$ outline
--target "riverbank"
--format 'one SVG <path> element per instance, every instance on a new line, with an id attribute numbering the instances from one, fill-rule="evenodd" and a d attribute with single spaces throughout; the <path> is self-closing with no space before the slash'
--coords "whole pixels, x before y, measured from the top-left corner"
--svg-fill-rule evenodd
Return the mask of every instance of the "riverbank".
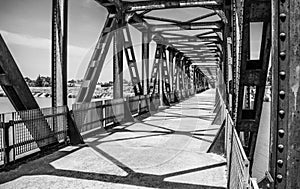
<path id="1" fill-rule="evenodd" d="M 41 108 L 51 107 L 51 87 L 30 87 L 30 89 L 32 93 L 40 107 Z M 113 97 L 113 88 L 111 87 L 102 87 L 99 85 L 97 85 L 93 96 L 93 100 L 99 100 L 112 99 Z M 0 86 L 0 113 L 3 113 L 14 112 L 15 110 L 11 103 L 4 92 L 2 88 Z M 71 110 L 71 108 L 73 103 L 75 103 L 76 97 L 79 91 L 80 87 L 81 86 L 76 86 L 74 87 L 68 87 L 68 105 Z M 132 86 L 124 86 L 124 97 L 130 96 L 134 96 L 134 92 L 133 91 Z"/>
<path id="2" fill-rule="evenodd" d="M 99 85 L 97 85 L 94 93 L 93 96 L 94 99 L 112 99 L 113 95 L 113 87 L 102 87 Z M 29 87 L 34 97 L 39 98 L 51 98 L 51 87 Z M 68 87 L 68 93 L 67 91 L 68 97 L 69 98 L 76 98 L 80 88 L 80 86 L 75 86 L 73 87 Z M 132 88 L 132 86 L 124 86 L 124 97 L 130 96 L 134 96 L 134 92 Z M 0 88 L 0 97 L 6 97 L 6 95 L 1 87 Z"/>

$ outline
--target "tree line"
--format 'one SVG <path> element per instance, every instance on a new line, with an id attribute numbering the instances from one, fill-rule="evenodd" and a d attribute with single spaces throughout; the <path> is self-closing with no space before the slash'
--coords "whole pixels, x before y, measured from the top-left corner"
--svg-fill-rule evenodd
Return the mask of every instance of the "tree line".
<path id="1" fill-rule="evenodd" d="M 29 87 L 51 87 L 51 77 L 47 76 L 44 76 L 38 75 L 36 79 L 31 79 L 28 77 L 26 77 L 24 78 L 26 82 Z M 76 85 L 74 84 L 79 84 L 83 82 L 83 80 L 75 80 L 73 79 L 68 81 L 68 86 L 71 87 Z M 113 86 L 113 81 L 110 81 L 106 82 L 98 82 L 98 85 L 101 85 L 101 87 L 109 87 Z M 125 79 L 123 81 L 125 85 L 131 86 L 133 84 Z"/>

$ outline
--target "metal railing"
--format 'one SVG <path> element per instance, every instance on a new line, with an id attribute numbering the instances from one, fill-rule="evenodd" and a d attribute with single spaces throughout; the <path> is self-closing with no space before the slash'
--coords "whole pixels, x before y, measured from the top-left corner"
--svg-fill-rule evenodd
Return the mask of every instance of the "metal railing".
<path id="1" fill-rule="evenodd" d="M 67 142 L 68 138 L 67 134 L 68 128 L 68 109 L 65 105 L 60 107 L 37 109 L 0 114 L 0 165 L 2 166 L 13 162 L 21 158 L 43 150 L 47 147 L 65 142 Z M 77 104 L 73 104 L 73 112 L 76 125 L 81 133 L 95 129 L 104 127 L 121 122 L 127 122 L 129 117 L 140 115 L 158 110 L 160 103 L 160 96 L 156 94 L 151 96 L 147 95 L 143 96 L 138 96 L 121 99 L 113 99 L 88 103 Z M 187 94 L 193 94 L 190 90 Z"/>
<path id="2" fill-rule="evenodd" d="M 114 99 L 99 101 L 92 102 L 88 103 L 74 104 L 72 108 L 74 116 L 75 121 L 78 128 L 81 133 L 93 130 L 99 128 L 104 128 L 112 124 L 128 121 L 128 117 L 132 119 L 132 116 L 140 115 L 149 112 L 158 110 L 159 105 L 160 103 L 160 99 L 159 95 L 153 95 L 151 98 L 148 94 L 144 96 L 138 96 L 130 97 L 119 99 Z"/>
<path id="3" fill-rule="evenodd" d="M 132 116 L 136 116 L 144 114 L 150 112 L 157 111 L 159 107 L 160 103 L 160 98 L 159 94 L 155 94 L 151 96 L 147 95 L 136 96 L 119 99 L 114 99 L 98 101 L 87 103 L 73 104 L 72 108 L 74 116 L 75 121 L 79 131 L 82 133 L 90 131 L 101 128 L 104 128 L 112 124 L 129 121 Z M 194 90 L 190 90 L 189 92 L 183 92 L 189 96 L 194 94 Z M 175 99 L 175 93 L 172 93 L 170 99 Z"/>
<path id="4" fill-rule="evenodd" d="M 37 109 L 0 114 L 0 164 L 5 165 L 13 162 L 16 160 L 39 151 L 43 150 L 45 147 L 67 141 L 67 107 L 63 106 L 62 107 Z"/>
<path id="5" fill-rule="evenodd" d="M 249 169 L 250 166 L 249 161 L 244 150 L 237 132 L 234 127 L 234 123 L 226 107 L 223 97 L 224 95 L 216 88 L 216 106 L 219 110 L 218 112 L 220 115 L 222 122 L 225 120 L 225 149 L 228 171 L 228 188 L 233 189 L 249 189 L 247 188 L 256 189 L 256 185 L 254 179 L 250 178 Z"/>

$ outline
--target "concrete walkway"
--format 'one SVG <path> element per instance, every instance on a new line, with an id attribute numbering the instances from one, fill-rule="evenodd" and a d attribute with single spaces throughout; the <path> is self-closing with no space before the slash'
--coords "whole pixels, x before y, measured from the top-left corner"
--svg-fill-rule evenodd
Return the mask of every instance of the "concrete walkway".
<path id="1" fill-rule="evenodd" d="M 226 188 L 226 161 L 224 157 L 206 152 L 214 138 L 220 126 L 211 124 L 214 117 L 213 111 L 214 99 L 214 90 L 208 90 L 191 98 L 162 111 L 158 112 L 143 120 L 118 126 L 108 131 L 101 130 L 95 131 L 84 136 L 87 146 L 81 147 L 67 147 L 55 153 L 22 165 L 18 168 L 9 172 L 4 173 L 0 173 L 0 188 L 111 188 L 222 188 Z"/>

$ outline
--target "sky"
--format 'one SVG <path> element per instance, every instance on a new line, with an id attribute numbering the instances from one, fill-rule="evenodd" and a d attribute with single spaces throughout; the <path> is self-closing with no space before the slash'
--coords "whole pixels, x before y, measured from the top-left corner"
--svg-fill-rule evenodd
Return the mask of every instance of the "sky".
<path id="1" fill-rule="evenodd" d="M 51 76 L 51 14 L 52 0 L 0 0 L 0 33 L 8 46 L 24 77 L 29 77 L 34 80 L 38 75 Z M 106 9 L 99 5 L 93 0 L 69 0 L 69 37 L 68 41 L 69 45 L 68 60 L 68 79 L 82 79 L 94 48 L 101 31 L 107 15 Z M 101 75 L 99 80 L 106 81 L 112 80 L 112 50 L 110 49 Z M 257 49 L 259 38 L 256 37 L 259 26 L 255 23 L 251 34 L 252 42 L 251 48 L 255 50 L 251 57 L 257 57 Z M 136 49 L 141 49 L 140 45 L 141 34 L 131 27 L 132 39 Z M 140 70 L 141 50 L 136 50 L 135 52 L 138 65 Z M 150 43 L 150 57 L 154 57 L 155 43 Z M 124 64 L 124 78 L 129 80 L 128 71 Z"/>
<path id="2" fill-rule="evenodd" d="M 34 79 L 40 74 L 46 76 L 50 76 L 51 68 L 51 14 L 52 0 L 0 0 L 0 32 L 11 52 L 23 75 Z M 84 72 L 79 72 L 80 67 L 86 67 L 91 53 L 93 49 L 103 26 L 103 24 L 107 14 L 106 10 L 92 0 L 69 0 L 69 32 L 69 47 L 69 69 L 68 78 L 81 78 Z"/>

